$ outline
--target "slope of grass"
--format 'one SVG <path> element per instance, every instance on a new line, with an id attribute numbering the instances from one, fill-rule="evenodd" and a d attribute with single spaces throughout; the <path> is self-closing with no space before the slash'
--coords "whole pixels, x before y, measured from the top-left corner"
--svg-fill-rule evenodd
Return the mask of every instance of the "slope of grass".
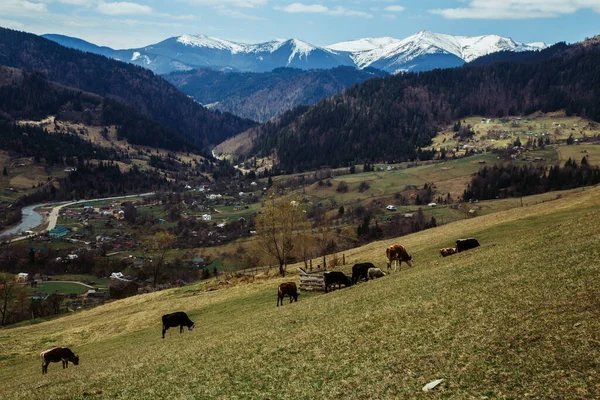
<path id="1" fill-rule="evenodd" d="M 84 394 L 102 391 L 105 398 L 147 399 L 152 398 L 279 399 L 307 399 L 486 398 L 591 399 L 600 396 L 600 274 L 598 240 L 600 233 L 600 188 L 570 193 L 556 200 L 461 221 L 401 238 L 415 260 L 415 266 L 383 278 L 325 295 L 302 293 L 298 303 L 275 307 L 277 284 L 297 277 L 278 278 L 207 293 L 200 292 L 202 284 L 125 299 L 98 308 L 35 325 L 0 330 L 0 398 L 88 398 Z M 42 377 L 38 352 L 55 345 L 68 345 L 81 355 L 81 365 L 64 370 L 57 364 L 50 365 L 49 374 Z M 160 315 L 184 309 L 196 323 L 196 331 L 179 334 L 175 328 L 169 331 L 165 340 L 160 340 Z M 385 247 L 399 240 L 386 240 L 345 252 L 350 262 L 371 261 L 383 268 Z M 457 237 L 477 236 L 482 247 L 441 259 L 438 248 L 452 245 Z M 446 380 L 434 393 L 421 392 L 422 385 L 438 377 Z"/>

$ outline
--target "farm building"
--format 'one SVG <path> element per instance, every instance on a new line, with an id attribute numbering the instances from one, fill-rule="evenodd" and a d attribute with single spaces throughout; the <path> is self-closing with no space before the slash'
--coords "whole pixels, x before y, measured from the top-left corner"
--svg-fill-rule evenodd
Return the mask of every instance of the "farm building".
<path id="1" fill-rule="evenodd" d="M 49 232 L 49 236 L 52 238 L 60 238 L 66 236 L 70 231 L 69 229 L 63 226 L 57 226 Z"/>
<path id="2" fill-rule="evenodd" d="M 23 283 L 28 281 L 29 274 L 27 273 L 19 273 L 15 278 L 16 281 L 19 282 Z"/>

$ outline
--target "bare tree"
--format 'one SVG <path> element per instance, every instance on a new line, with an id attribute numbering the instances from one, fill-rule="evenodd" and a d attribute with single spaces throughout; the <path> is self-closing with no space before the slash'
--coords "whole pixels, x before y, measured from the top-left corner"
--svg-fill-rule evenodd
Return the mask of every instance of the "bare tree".
<path id="1" fill-rule="evenodd" d="M 153 237 L 152 251 L 155 253 L 156 257 L 146 263 L 146 267 L 149 271 L 153 279 L 153 288 L 156 288 L 159 278 L 162 273 L 167 253 L 171 248 L 176 239 L 176 236 L 165 231 L 161 231 L 156 233 Z"/>
<path id="2" fill-rule="evenodd" d="M 15 312 L 16 298 L 21 288 L 19 284 L 15 280 L 14 275 L 6 273 L 0 274 L 0 312 L 1 316 L 0 325 L 5 326 L 13 312 Z"/>
<path id="3" fill-rule="evenodd" d="M 265 203 L 265 208 L 262 213 L 257 216 L 255 224 L 258 235 L 256 243 L 257 249 L 260 252 L 267 258 L 267 262 L 274 261 L 279 265 L 279 274 L 285 277 L 286 265 L 293 252 L 296 241 L 301 232 L 303 222 L 306 218 L 304 213 L 298 202 L 286 200 L 275 201 L 273 197 Z"/>

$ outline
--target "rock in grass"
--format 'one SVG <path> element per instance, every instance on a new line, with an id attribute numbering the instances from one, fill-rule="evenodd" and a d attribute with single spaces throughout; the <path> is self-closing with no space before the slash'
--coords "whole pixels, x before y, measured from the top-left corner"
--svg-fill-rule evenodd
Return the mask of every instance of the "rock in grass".
<path id="1" fill-rule="evenodd" d="M 433 389 L 438 386 L 438 385 L 444 381 L 444 379 L 437 379 L 426 384 L 422 389 L 425 392 L 427 392 Z"/>

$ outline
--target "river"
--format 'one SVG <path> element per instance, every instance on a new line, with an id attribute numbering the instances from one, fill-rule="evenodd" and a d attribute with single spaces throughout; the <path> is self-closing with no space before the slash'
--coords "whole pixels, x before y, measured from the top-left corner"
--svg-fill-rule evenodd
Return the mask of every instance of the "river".
<path id="1" fill-rule="evenodd" d="M 39 204 L 27 206 L 22 209 L 22 217 L 21 221 L 18 225 L 11 228 L 0 233 L 0 238 L 6 236 L 11 235 L 33 229 L 41 224 L 43 220 L 43 216 L 34 210 L 36 208 L 49 203 L 42 203 L 44 204 Z"/>

